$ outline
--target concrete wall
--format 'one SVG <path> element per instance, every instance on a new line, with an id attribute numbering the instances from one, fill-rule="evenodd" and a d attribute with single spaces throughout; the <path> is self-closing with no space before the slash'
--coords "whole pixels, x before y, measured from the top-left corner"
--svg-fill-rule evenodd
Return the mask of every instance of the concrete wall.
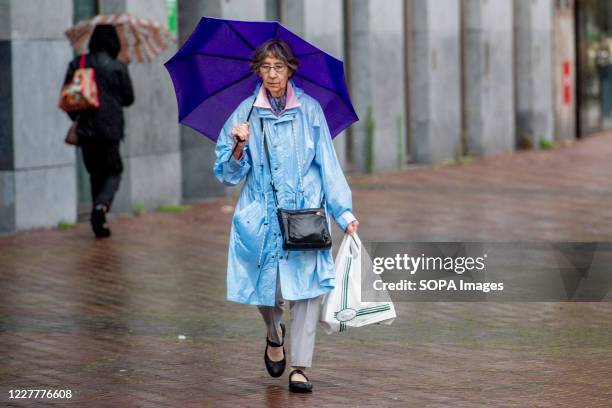
<path id="1" fill-rule="evenodd" d="M 4 0 L 0 6 L 0 77 L 0 110 L 3 114 L 0 135 L 0 232 L 9 232 L 19 229 L 53 226 L 62 220 L 74 222 L 77 216 L 75 150 L 62 142 L 70 123 L 67 116 L 57 108 L 57 100 L 68 63 L 72 57 L 72 52 L 63 34 L 63 30 L 72 25 L 72 0 L 59 0 L 52 3 L 33 0 Z"/>
<path id="2" fill-rule="evenodd" d="M 404 89 L 403 24 L 403 1 L 391 0 L 383 2 L 370 0 L 353 0 L 352 5 L 352 33 L 351 56 L 352 100 L 357 113 L 361 120 L 353 125 L 353 139 L 351 155 L 356 169 L 362 171 L 376 171 L 393 170 L 397 168 L 398 147 L 406 137 L 403 124 L 405 107 Z M 373 161 L 367 159 L 371 151 Z"/>
<path id="3" fill-rule="evenodd" d="M 261 21 L 265 20 L 265 0 L 206 0 L 208 2 L 214 3 L 217 1 L 221 1 L 221 15 L 220 17 L 229 19 Z"/>
<path id="4" fill-rule="evenodd" d="M 415 1 L 412 4 L 411 34 L 412 38 L 410 100 L 411 124 L 411 143 L 410 150 L 416 162 L 423 163 L 436 163 L 451 159 L 461 152 L 461 92 L 460 53 L 460 4 L 458 0 Z"/>
<path id="5" fill-rule="evenodd" d="M 512 17 L 513 11 L 512 2 L 501 0 L 490 1 L 484 0 L 464 0 L 462 4 L 463 10 L 463 39 L 464 61 L 463 65 L 464 91 L 464 100 L 465 152 L 470 155 L 483 156 L 513 150 L 515 142 L 513 68 L 513 28 Z"/>
<path id="6" fill-rule="evenodd" d="M 340 60 L 344 60 L 343 23 L 343 0 L 286 0 L 282 24 L 286 27 L 312 44 Z M 334 140 L 334 146 L 340 162 L 343 166 L 346 161 L 346 132 L 341 132 Z M 321 18 L 324 14 L 325 18 Z"/>
<path id="7" fill-rule="evenodd" d="M 120 189 L 116 197 L 113 210 L 117 212 L 132 212 L 135 206 L 141 204 L 149 211 L 165 204 L 177 204 L 181 202 L 182 194 L 182 176 L 179 126 L 177 122 L 177 113 L 176 99 L 170 79 L 163 65 L 176 51 L 176 45 L 172 45 L 151 64 L 130 64 L 129 69 L 135 91 L 135 103 L 124 111 L 126 115 L 126 138 L 122 148 L 125 169 Z M 136 0 L 101 0 L 100 11 L 105 14 L 126 12 L 136 15 L 157 20 L 163 24 L 167 24 L 166 0 L 144 1 Z"/>
<path id="8" fill-rule="evenodd" d="M 553 5 L 552 0 L 514 0 L 515 52 L 515 81 L 516 103 L 516 129 L 517 145 L 525 147 L 537 147 L 541 138 L 549 141 L 553 139 L 553 106 L 552 27 Z"/>

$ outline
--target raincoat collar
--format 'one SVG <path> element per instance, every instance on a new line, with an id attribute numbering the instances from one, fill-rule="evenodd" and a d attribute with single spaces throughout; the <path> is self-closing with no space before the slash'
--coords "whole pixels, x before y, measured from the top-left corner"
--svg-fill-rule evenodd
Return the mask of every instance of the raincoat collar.
<path id="1" fill-rule="evenodd" d="M 272 117 L 276 117 L 272 111 L 272 107 L 267 97 L 265 87 L 260 82 L 254 93 L 256 98 L 253 106 L 259 108 L 260 115 L 265 117 L 269 116 Z M 304 92 L 300 88 L 296 87 L 292 80 L 288 80 L 286 95 L 287 96 L 285 109 L 280 113 L 279 117 L 283 116 L 284 113 L 291 109 L 297 108 L 301 106 L 301 105 L 297 97 Z"/>

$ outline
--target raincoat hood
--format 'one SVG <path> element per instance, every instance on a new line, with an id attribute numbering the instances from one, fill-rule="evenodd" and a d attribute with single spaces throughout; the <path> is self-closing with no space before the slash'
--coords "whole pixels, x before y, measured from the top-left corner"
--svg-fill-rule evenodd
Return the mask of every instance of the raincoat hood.
<path id="1" fill-rule="evenodd" d="M 115 27 L 111 25 L 106 24 L 96 26 L 90 39 L 88 48 L 90 53 L 94 53 L 104 51 L 110 55 L 114 59 L 116 59 L 120 51 L 120 42 Z"/>
<path id="2" fill-rule="evenodd" d="M 297 87 L 292 79 L 289 79 L 287 83 L 286 95 L 287 97 L 287 104 L 286 109 L 289 109 L 291 107 L 297 107 L 301 105 L 298 99 L 304 92 L 301 88 Z M 265 92 L 265 88 L 261 80 L 257 85 L 252 95 L 256 97 L 255 104 L 256 107 L 260 107 L 267 108 L 271 109 L 268 99 Z"/>

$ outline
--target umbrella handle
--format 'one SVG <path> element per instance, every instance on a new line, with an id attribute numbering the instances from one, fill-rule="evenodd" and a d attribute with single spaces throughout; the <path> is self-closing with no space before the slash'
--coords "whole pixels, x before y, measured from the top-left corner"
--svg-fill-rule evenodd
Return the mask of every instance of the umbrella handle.
<path id="1" fill-rule="evenodd" d="M 249 111 L 246 121 L 246 123 L 248 123 L 250 119 L 254 107 L 255 99 Z M 236 143 L 233 148 L 229 158 L 228 161 L 230 161 L 234 154 L 238 145 L 238 143 L 237 143 Z M 237 140 L 235 137 L 234 140 L 235 141 L 237 142 Z"/>
<path id="2" fill-rule="evenodd" d="M 249 111 L 246 121 L 248 123 L 250 119 L 254 106 L 255 100 L 254 101 Z"/>
<path id="3" fill-rule="evenodd" d="M 228 161 L 232 161 L 231 160 L 235 152 L 237 147 L 238 147 L 238 143 L 235 143 L 235 144 L 229 157 Z M 235 139 L 233 140 L 237 142 L 237 138 L 233 138 Z"/>

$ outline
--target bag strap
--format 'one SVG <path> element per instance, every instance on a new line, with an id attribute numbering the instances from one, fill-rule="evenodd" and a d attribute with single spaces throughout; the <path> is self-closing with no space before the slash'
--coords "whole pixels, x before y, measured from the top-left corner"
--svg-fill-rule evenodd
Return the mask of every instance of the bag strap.
<path id="1" fill-rule="evenodd" d="M 279 207 L 276 192 L 277 191 L 273 179 L 272 170 L 270 161 L 269 156 L 270 155 L 267 140 L 265 136 L 265 131 L 264 127 L 263 118 L 260 118 L 260 122 L 262 131 L 262 136 L 264 148 L 264 153 L 270 174 L 270 183 L 272 188 L 274 199 L 275 204 L 278 209 Z"/>
<path id="2" fill-rule="evenodd" d="M 297 140 L 295 134 L 295 124 L 293 119 L 291 122 L 292 131 L 292 135 L 294 143 L 295 152 L 298 164 L 298 170 L 299 188 L 300 192 L 303 196 L 304 191 L 303 186 L 302 176 L 301 176 L 303 165 L 301 160 L 301 156 L 299 154 L 297 146 Z"/>

